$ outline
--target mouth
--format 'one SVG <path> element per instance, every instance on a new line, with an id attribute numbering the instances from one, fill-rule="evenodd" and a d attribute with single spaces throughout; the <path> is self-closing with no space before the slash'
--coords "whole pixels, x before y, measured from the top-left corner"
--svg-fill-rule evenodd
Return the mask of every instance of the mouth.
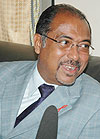
<path id="1" fill-rule="evenodd" d="M 63 63 L 60 63 L 61 69 L 63 70 L 66 75 L 73 76 L 77 74 L 80 69 L 80 63 L 78 62 L 73 62 L 73 63 L 68 61 L 69 62 L 64 63 L 66 62 Z"/>
<path id="2" fill-rule="evenodd" d="M 73 67 L 68 65 L 64 65 L 64 68 L 68 71 L 75 71 L 73 70 L 77 69 L 77 67 Z"/>
<path id="3" fill-rule="evenodd" d="M 62 65 L 62 69 L 64 70 L 66 74 L 73 75 L 75 75 L 78 71 L 78 67 L 74 66 L 66 65 Z"/>

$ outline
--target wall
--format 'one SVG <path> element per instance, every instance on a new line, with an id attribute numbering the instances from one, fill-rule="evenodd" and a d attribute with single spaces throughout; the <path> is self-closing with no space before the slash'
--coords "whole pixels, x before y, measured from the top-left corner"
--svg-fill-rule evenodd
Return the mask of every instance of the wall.
<path id="1" fill-rule="evenodd" d="M 40 15 L 42 11 L 46 9 L 46 8 L 52 4 L 52 1 L 50 0 L 40 0 L 40 6 L 41 4 L 40 9 Z"/>
<path id="2" fill-rule="evenodd" d="M 98 0 L 55 0 L 55 4 L 63 3 L 67 3 L 72 5 L 76 7 L 77 8 L 78 8 L 86 15 L 88 20 L 89 20 L 92 30 L 92 45 L 95 49 L 93 53 L 93 55 L 98 56 L 100 56 L 100 40 L 99 42 L 100 36 L 100 13 L 99 15 L 100 11 L 100 1 Z"/>

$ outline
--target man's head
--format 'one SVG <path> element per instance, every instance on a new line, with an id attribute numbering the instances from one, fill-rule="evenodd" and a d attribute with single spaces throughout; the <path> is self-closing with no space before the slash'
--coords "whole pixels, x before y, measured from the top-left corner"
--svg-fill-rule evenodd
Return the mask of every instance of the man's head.
<path id="1" fill-rule="evenodd" d="M 87 65 L 89 56 L 89 50 L 88 48 L 91 44 L 91 29 L 89 23 L 86 18 L 80 11 L 73 7 L 69 5 L 56 5 L 50 7 L 43 12 L 37 24 L 36 31 L 36 35 L 35 33 L 34 40 L 35 51 L 38 55 L 39 53 L 38 62 L 38 69 L 40 73 L 40 74 L 46 82 L 54 84 L 63 85 L 70 85 L 74 83 L 76 79 L 83 71 Z"/>

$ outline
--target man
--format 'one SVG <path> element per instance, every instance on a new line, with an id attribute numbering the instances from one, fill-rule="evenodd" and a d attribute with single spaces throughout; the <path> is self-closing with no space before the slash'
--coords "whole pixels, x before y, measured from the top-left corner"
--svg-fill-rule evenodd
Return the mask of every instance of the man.
<path id="1" fill-rule="evenodd" d="M 35 51 L 38 55 L 38 62 L 21 62 L 1 63 L 0 66 L 0 112 L 0 121 L 1 125 L 0 132 L 0 139 L 35 139 L 39 126 L 42 117 L 44 112 L 49 105 L 54 105 L 58 110 L 58 130 L 57 139 L 100 139 L 100 84 L 95 80 L 83 73 L 88 63 L 90 49 L 94 49 L 91 45 L 91 28 L 89 23 L 85 16 L 77 9 L 69 5 L 62 4 L 49 7 L 43 12 L 37 24 L 36 31 L 34 38 L 34 43 Z M 17 124 L 16 125 L 16 120 L 19 115 L 30 105 L 41 97 L 38 87 L 44 83 L 55 87 L 55 90 L 39 105 L 28 115 Z"/>

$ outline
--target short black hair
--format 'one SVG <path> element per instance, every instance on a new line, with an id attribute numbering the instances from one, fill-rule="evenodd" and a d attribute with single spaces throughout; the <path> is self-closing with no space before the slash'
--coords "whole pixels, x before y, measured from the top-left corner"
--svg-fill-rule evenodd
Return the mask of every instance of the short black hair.
<path id="1" fill-rule="evenodd" d="M 37 23 L 36 29 L 36 33 L 43 35 L 41 34 L 47 34 L 50 30 L 50 25 L 52 21 L 56 15 L 58 13 L 62 13 L 67 12 L 71 13 L 71 14 L 76 16 L 81 19 L 86 21 L 88 25 L 90 30 L 90 35 L 91 33 L 91 28 L 89 23 L 86 17 L 81 11 L 74 7 L 68 4 L 60 4 L 56 5 L 53 5 L 49 7 L 44 11 L 43 12 L 40 17 Z"/>

